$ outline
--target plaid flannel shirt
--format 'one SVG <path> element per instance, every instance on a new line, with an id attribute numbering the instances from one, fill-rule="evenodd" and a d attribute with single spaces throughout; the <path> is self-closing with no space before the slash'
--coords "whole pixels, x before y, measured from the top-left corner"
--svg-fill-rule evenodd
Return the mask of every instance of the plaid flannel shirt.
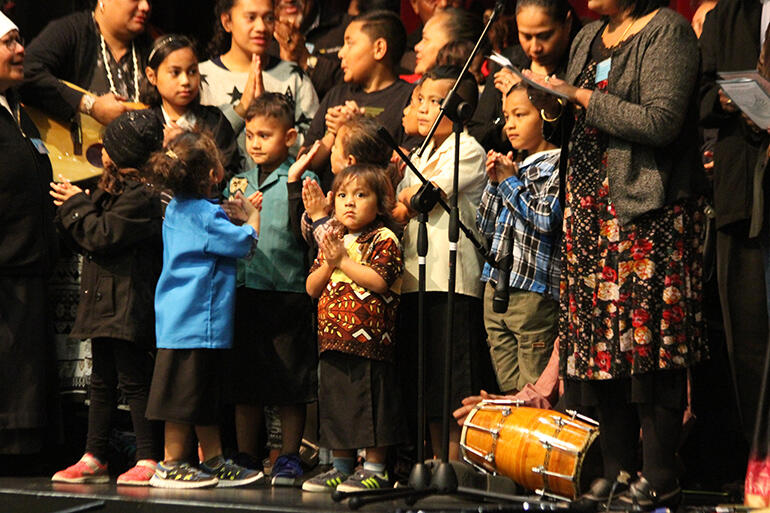
<path id="1" fill-rule="evenodd" d="M 562 209 L 559 203 L 559 179 L 558 166 L 560 153 L 558 149 L 533 154 L 519 164 L 518 176 L 512 176 L 498 184 L 488 182 L 482 196 L 476 219 L 477 227 L 491 246 L 491 253 L 499 263 L 505 256 L 501 248 L 511 247 L 512 265 L 508 286 L 539 293 L 549 293 L 556 299 L 559 295 L 560 263 L 559 237 L 562 220 Z M 481 280 L 497 282 L 498 270 L 485 263 Z M 509 246 L 504 242 L 511 240 Z"/>

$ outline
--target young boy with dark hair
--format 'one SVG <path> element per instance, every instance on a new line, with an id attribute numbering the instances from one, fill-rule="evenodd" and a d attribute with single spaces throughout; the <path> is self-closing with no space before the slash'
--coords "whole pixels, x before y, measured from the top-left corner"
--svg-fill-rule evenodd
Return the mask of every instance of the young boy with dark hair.
<path id="1" fill-rule="evenodd" d="M 332 88 L 322 101 L 308 131 L 305 143 L 308 147 L 317 140 L 321 140 L 321 145 L 312 162 L 312 168 L 319 172 L 326 187 L 330 184 L 332 176 L 328 162 L 338 129 L 346 120 L 355 115 L 362 114 L 374 117 L 386 128 L 397 142 L 404 138 L 401 122 L 401 111 L 411 99 L 412 86 L 398 78 L 396 68 L 404 50 L 406 33 L 400 18 L 392 12 L 380 10 L 368 12 L 353 19 L 345 30 L 344 44 L 339 54 L 345 82 Z"/>
<path id="2" fill-rule="evenodd" d="M 288 154 L 297 137 L 292 102 L 280 93 L 263 93 L 252 103 L 246 114 L 246 150 L 257 165 L 252 170 L 234 176 L 223 195 L 232 196 L 239 191 L 251 201 L 263 200 L 260 233 L 260 246 L 250 260 L 238 260 L 234 340 L 229 377 L 229 401 L 235 405 L 236 431 L 239 451 L 254 458 L 258 456 L 257 433 L 261 423 L 263 406 L 277 406 L 281 422 L 282 448 L 272 470 L 272 485 L 296 485 L 302 475 L 298 452 L 303 433 L 307 403 L 316 400 L 316 341 L 312 321 L 312 304 L 305 291 L 306 262 L 304 242 L 293 235 L 292 224 L 300 213 L 290 213 L 288 179 L 294 159 Z M 301 177 L 317 180 L 315 173 L 305 172 Z"/>
<path id="3" fill-rule="evenodd" d="M 459 404 L 467 391 L 475 393 L 491 376 L 484 335 L 482 302 L 483 290 L 481 282 L 482 258 L 468 238 L 461 234 L 456 245 L 457 264 L 453 315 L 455 326 L 451 341 L 453 349 L 451 403 Z M 426 357 L 426 412 L 435 454 L 439 454 L 441 435 L 443 366 L 437 363 L 443 361 L 448 302 L 449 243 L 447 236 L 450 215 L 436 204 L 428 213 L 427 229 L 428 239 L 424 332 Z M 436 185 L 447 199 L 456 193 L 460 219 L 467 227 L 474 227 L 475 215 L 486 182 L 484 149 L 464 130 L 459 136 L 459 180 L 455 187 L 453 176 L 456 143 L 451 119 L 443 117 L 422 156 L 413 158 L 414 164 L 426 179 Z M 405 273 L 403 279 L 401 319 L 399 337 L 401 352 L 398 364 L 406 390 L 414 390 L 417 373 L 414 364 L 416 360 L 417 309 L 419 262 L 417 247 L 419 225 L 411 205 L 411 199 L 423 185 L 414 173 L 406 172 L 398 187 L 394 218 L 406 224 L 403 237 Z M 435 67 L 425 74 L 418 95 L 417 121 L 419 134 L 426 136 L 440 113 L 440 106 L 462 71 L 457 66 Z M 465 74 L 456 91 L 463 100 L 475 109 L 478 93 L 474 78 Z M 458 459 L 460 431 L 456 424 L 450 427 L 450 459 Z"/>

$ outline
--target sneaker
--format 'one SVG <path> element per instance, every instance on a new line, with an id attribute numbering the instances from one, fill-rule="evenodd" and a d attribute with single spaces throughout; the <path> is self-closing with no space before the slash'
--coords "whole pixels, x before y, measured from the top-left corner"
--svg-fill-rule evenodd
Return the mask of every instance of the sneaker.
<path id="1" fill-rule="evenodd" d="M 333 467 L 326 472 L 319 474 L 312 478 L 305 481 L 302 486 L 302 491 L 313 492 L 327 492 L 334 491 L 337 487 L 340 484 L 348 478 L 349 474 L 344 473 Z"/>
<path id="2" fill-rule="evenodd" d="M 297 454 L 285 454 L 278 457 L 271 471 L 272 478 L 271 483 L 274 486 L 299 486 L 303 472 L 301 465 L 301 460 Z"/>
<path id="3" fill-rule="evenodd" d="M 150 480 L 154 474 L 157 463 L 155 460 L 144 459 L 137 462 L 135 466 L 119 476 L 117 479 L 117 485 L 144 486 L 149 486 Z"/>
<path id="4" fill-rule="evenodd" d="M 63 470 L 56 472 L 52 477 L 52 482 L 83 484 L 102 484 L 110 482 L 106 464 L 101 463 L 92 453 L 86 453 L 77 463 Z"/>
<path id="5" fill-rule="evenodd" d="M 244 486 L 256 482 L 264 477 L 263 472 L 249 469 L 236 464 L 231 460 L 225 460 L 221 455 L 207 462 L 201 463 L 200 468 L 203 472 L 215 476 L 219 481 L 216 487 L 235 487 Z"/>
<path id="6" fill-rule="evenodd" d="M 336 491 L 353 492 L 372 489 L 388 488 L 392 486 L 388 476 L 387 471 L 382 474 L 363 468 L 359 468 L 355 473 L 350 476 L 342 483 L 337 486 Z"/>
<path id="7" fill-rule="evenodd" d="M 217 478 L 185 463 L 175 464 L 170 464 L 163 462 L 159 462 L 156 467 L 155 472 L 150 481 L 151 486 L 160 488 L 181 489 L 207 488 L 216 486 L 218 482 Z"/>

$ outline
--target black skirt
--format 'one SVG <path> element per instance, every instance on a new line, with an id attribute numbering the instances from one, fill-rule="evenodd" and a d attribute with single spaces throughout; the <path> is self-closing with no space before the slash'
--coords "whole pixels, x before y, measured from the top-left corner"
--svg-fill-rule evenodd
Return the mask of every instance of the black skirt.
<path id="1" fill-rule="evenodd" d="M 451 373 L 450 412 L 461 405 L 462 398 L 472 395 L 477 395 L 482 388 L 491 392 L 497 391 L 497 386 L 486 340 L 486 334 L 483 322 L 483 307 L 481 299 L 461 294 L 455 294 L 454 323 Z M 425 405 L 427 418 L 431 421 L 440 421 L 443 401 L 444 357 L 447 321 L 447 306 L 448 294 L 444 292 L 428 292 L 425 297 L 425 384 Z M 409 293 L 401 296 L 400 319 L 397 343 L 397 360 L 403 395 L 409 420 L 416 418 L 416 401 L 418 330 L 418 293 Z"/>
<path id="2" fill-rule="evenodd" d="M 0 278 L 0 427 L 0 454 L 21 454 L 37 452 L 42 449 L 46 427 L 52 425 L 51 412 L 55 410 L 54 405 L 56 372 L 54 364 L 55 352 L 46 281 L 43 277 L 30 276 L 4 277 Z"/>
<path id="3" fill-rule="evenodd" d="M 222 397 L 223 360 L 228 350 L 214 349 L 158 349 L 148 402 L 146 415 L 148 419 L 168 421 L 177 423 L 206 426 L 219 424 L 221 419 Z"/>
<path id="4" fill-rule="evenodd" d="M 390 362 L 373 360 L 334 351 L 326 351 L 320 356 L 319 375 L 319 394 L 320 445 L 337 450 L 390 446 L 405 443 L 407 438 L 395 366 Z"/>
<path id="5" fill-rule="evenodd" d="M 235 323 L 233 348 L 227 356 L 226 401 L 231 404 L 287 405 L 308 403 L 317 400 L 317 336 L 313 323 L 313 305 L 309 297 L 303 293 L 264 291 L 238 287 L 236 294 Z"/>

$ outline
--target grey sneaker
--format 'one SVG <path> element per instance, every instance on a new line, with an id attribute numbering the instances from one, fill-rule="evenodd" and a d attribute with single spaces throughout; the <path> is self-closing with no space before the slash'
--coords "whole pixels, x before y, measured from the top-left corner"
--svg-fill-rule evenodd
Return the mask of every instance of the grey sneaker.
<path id="1" fill-rule="evenodd" d="M 198 469 L 186 463 L 176 464 L 169 464 L 165 462 L 159 462 L 156 467 L 155 473 L 150 480 L 150 485 L 154 487 L 176 489 L 188 489 L 214 487 L 219 481 L 215 476 L 205 473 Z"/>
<path id="2" fill-rule="evenodd" d="M 337 486 L 336 491 L 353 492 L 370 489 L 389 488 L 393 486 L 389 478 L 387 472 L 380 474 L 360 467 L 355 473 L 350 476 L 342 483 Z"/>
<path id="3" fill-rule="evenodd" d="M 335 490 L 337 486 L 347 479 L 350 476 L 333 467 L 326 472 L 319 474 L 312 478 L 305 481 L 302 486 L 302 491 L 313 492 L 330 492 Z"/>
<path id="4" fill-rule="evenodd" d="M 203 471 L 216 477 L 219 481 L 216 487 L 234 487 L 245 486 L 256 482 L 264 478 L 263 472 L 259 471 L 253 470 L 237 465 L 231 460 L 225 460 L 222 455 L 200 464 L 200 467 Z"/>

